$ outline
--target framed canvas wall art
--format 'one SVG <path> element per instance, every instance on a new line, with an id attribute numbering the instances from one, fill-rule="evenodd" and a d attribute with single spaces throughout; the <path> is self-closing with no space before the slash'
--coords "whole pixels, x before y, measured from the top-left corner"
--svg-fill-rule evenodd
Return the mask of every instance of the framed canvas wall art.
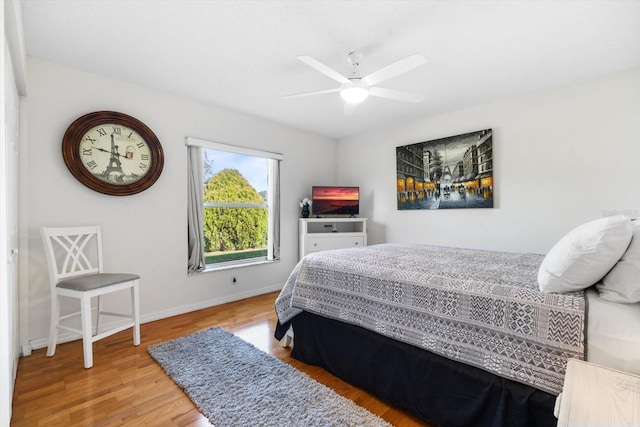
<path id="1" fill-rule="evenodd" d="M 396 147 L 397 179 L 397 206 L 399 210 L 416 209 L 448 209 L 493 208 L 493 154 L 492 128 L 479 131 L 434 140 Z"/>

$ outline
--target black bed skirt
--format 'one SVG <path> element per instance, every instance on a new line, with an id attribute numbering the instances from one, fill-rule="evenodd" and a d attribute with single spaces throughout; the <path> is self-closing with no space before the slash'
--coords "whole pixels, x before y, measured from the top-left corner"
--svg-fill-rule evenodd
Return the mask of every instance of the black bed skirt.
<path id="1" fill-rule="evenodd" d="M 553 414 L 555 396 L 523 384 L 499 377 L 472 366 L 457 362 L 405 343 L 390 339 L 360 327 L 304 312 L 292 319 L 295 336 L 292 357 L 308 364 L 320 366 L 338 377 L 379 397 L 411 413 L 435 426 L 539 427 L 556 426 L 557 420 Z M 281 325 L 276 335 L 281 337 L 283 330 Z"/>

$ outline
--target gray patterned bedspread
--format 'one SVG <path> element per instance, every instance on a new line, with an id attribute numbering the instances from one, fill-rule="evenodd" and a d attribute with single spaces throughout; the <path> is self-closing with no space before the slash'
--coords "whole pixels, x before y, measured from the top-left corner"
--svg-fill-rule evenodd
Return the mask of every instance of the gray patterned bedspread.
<path id="1" fill-rule="evenodd" d="M 359 326 L 510 379 L 527 384 L 555 395 L 561 391 L 568 358 L 584 359 L 585 303 L 583 292 L 547 294 L 538 291 L 537 273 L 543 255 L 511 253 L 419 245 L 384 244 L 360 248 L 327 251 L 308 255 L 295 267 L 276 302 L 276 312 L 281 323 L 288 321 L 302 310 Z"/>

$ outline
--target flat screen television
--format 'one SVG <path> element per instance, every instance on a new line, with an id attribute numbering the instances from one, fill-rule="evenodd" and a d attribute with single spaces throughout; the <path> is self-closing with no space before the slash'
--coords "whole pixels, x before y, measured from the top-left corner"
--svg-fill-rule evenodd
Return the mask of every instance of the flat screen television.
<path id="1" fill-rule="evenodd" d="M 330 216 L 355 216 L 359 214 L 359 187 L 335 186 L 312 186 L 312 215 L 317 217 Z"/>

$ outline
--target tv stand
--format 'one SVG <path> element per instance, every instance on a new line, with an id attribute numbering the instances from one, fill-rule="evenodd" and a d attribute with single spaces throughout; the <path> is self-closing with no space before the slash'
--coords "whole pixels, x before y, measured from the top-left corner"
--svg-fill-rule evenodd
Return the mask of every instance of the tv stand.
<path id="1" fill-rule="evenodd" d="M 334 249 L 338 249 L 354 247 L 363 247 L 367 245 L 367 239 L 366 226 L 367 218 L 328 218 L 303 218 L 299 219 L 299 259 L 310 253 Z"/>

